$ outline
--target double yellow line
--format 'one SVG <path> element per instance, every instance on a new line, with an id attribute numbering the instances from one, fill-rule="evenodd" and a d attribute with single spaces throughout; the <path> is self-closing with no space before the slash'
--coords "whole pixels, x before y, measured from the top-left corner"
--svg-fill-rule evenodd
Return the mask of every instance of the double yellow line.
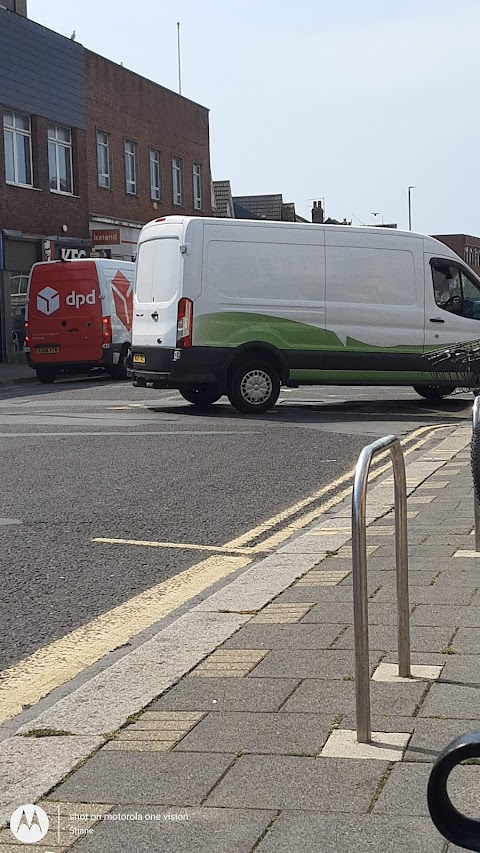
<path id="1" fill-rule="evenodd" d="M 0 673 L 0 723 L 20 713 L 24 705 L 34 705 L 54 689 L 64 684 L 109 653 L 216 583 L 250 564 L 260 553 L 272 550 L 295 533 L 309 525 L 334 506 L 341 502 L 351 491 L 353 469 L 337 479 L 248 531 L 217 548 L 213 546 L 194 546 L 201 550 L 211 549 L 217 552 L 191 567 L 143 592 L 37 651 L 17 664 Z M 423 427 L 410 434 L 402 445 L 406 456 L 426 444 L 434 430 L 447 428 L 449 423 L 432 427 Z M 375 480 L 390 467 L 390 462 L 383 464 L 384 457 L 389 456 L 388 451 L 378 456 L 369 478 Z M 122 544 L 187 548 L 192 546 L 177 543 L 153 543 L 124 539 Z M 349 481 L 348 488 L 335 491 Z M 333 490 L 334 495 L 323 500 Z"/>

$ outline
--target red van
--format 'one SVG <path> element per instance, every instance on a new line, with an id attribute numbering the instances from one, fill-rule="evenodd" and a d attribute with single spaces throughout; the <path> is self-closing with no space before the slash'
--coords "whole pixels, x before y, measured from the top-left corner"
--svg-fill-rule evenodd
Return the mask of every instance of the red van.
<path id="1" fill-rule="evenodd" d="M 31 271 L 28 290 L 25 329 L 25 347 L 29 364 L 36 372 L 41 383 L 52 383 L 60 372 L 83 373 L 94 367 L 104 367 L 114 378 L 127 378 L 125 361 L 130 350 L 133 306 L 134 263 L 101 259 L 81 259 L 83 260 L 44 262 L 35 264 Z"/>

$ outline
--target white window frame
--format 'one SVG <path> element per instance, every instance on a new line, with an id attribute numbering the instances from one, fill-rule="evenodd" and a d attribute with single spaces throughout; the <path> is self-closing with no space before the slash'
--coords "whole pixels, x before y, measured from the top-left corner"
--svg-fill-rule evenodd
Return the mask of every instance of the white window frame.
<path id="1" fill-rule="evenodd" d="M 194 162 L 192 168 L 193 190 L 193 204 L 194 210 L 202 210 L 203 199 L 202 196 L 202 164 Z"/>
<path id="2" fill-rule="evenodd" d="M 3 120 L 4 142 L 5 144 L 6 133 L 11 134 L 13 138 L 13 158 L 14 180 L 5 179 L 7 184 L 29 187 L 33 187 L 33 169 L 32 146 L 31 119 L 29 115 L 9 110 L 5 110 L 3 114 Z M 30 182 L 24 183 L 18 180 L 17 138 L 18 135 L 27 140 L 28 149 L 30 173 Z M 28 119 L 28 129 L 16 128 L 16 117 L 19 116 Z M 12 115 L 12 124 L 7 124 L 6 115 Z M 5 173 L 7 172 L 6 153 L 6 144 L 5 147 Z"/>
<path id="3" fill-rule="evenodd" d="M 47 130 L 48 145 L 49 179 L 49 185 L 50 191 L 64 195 L 73 195 L 74 180 L 73 171 L 72 133 L 70 128 L 60 125 L 50 125 L 49 123 Z M 61 188 L 60 179 L 60 153 L 62 148 L 66 149 L 67 153 L 70 172 L 70 190 L 65 190 Z M 50 173 L 50 146 L 54 146 L 55 150 L 55 160 L 56 176 L 56 186 L 51 187 L 52 176 Z M 69 140 L 62 140 L 58 134 L 58 130 L 68 131 Z"/>
<path id="4" fill-rule="evenodd" d="M 179 206 L 183 205 L 183 160 L 179 157 L 172 157 L 172 186 L 173 204 Z"/>
<path id="5" fill-rule="evenodd" d="M 97 183 L 100 188 L 105 189 L 111 189 L 112 185 L 111 151 L 110 142 L 110 134 L 97 128 L 96 133 L 97 172 Z M 106 150 L 107 166 L 107 172 L 101 171 L 101 165 L 99 154 L 100 150 Z M 103 178 L 106 183 L 100 183 Z M 102 137 L 106 140 L 105 142 Z"/>
<path id="6" fill-rule="evenodd" d="M 137 187 L 138 181 L 137 176 L 138 172 L 137 167 L 137 145 L 132 139 L 125 139 L 124 142 L 125 178 L 125 190 L 127 195 L 137 195 Z M 129 176 L 129 170 L 131 166 L 131 176 Z"/>
<path id="7" fill-rule="evenodd" d="M 154 201 L 160 201 L 162 196 L 161 167 L 161 154 L 159 150 L 150 148 L 149 153 L 150 181 L 150 198 Z M 157 174 L 155 176 L 155 169 Z"/>

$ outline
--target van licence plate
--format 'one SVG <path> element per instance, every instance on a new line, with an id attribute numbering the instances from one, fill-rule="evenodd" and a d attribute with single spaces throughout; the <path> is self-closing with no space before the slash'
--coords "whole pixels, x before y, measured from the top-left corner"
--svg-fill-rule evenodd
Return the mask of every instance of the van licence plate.
<path id="1" fill-rule="evenodd" d="M 60 346 L 37 346 L 36 348 L 36 352 L 38 353 L 49 354 L 58 353 L 60 350 Z"/>
<path id="2" fill-rule="evenodd" d="M 146 360 L 145 355 L 137 353 L 133 354 L 133 363 L 136 363 L 145 364 Z"/>

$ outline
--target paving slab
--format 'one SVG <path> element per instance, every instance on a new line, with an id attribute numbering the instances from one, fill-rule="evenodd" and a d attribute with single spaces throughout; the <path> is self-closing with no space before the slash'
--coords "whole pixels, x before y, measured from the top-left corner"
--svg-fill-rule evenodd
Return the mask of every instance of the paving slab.
<path id="1" fill-rule="evenodd" d="M 131 752 L 127 753 L 102 750 L 74 773 L 50 795 L 49 800 L 66 800 L 117 804 L 122 803 L 179 805 L 184 806 L 199 805 L 234 760 L 233 755 L 195 753 Z"/>
<path id="2" fill-rule="evenodd" d="M 244 648 L 269 649 L 328 649 L 345 626 L 339 623 L 331 625 L 325 625 L 317 624 L 309 625 L 303 623 L 292 625 L 248 625 L 239 631 L 229 640 L 224 644 L 223 648 L 238 649 Z"/>
<path id="3" fill-rule="evenodd" d="M 219 809 L 211 808 L 194 809 L 175 806 L 168 810 L 144 809 L 133 806 L 123 806 L 112 811 L 110 820 L 101 822 L 94 830 L 93 835 L 80 841 L 73 850 L 77 853 L 146 853 L 152 851 L 156 853 L 221 853 L 249 853 L 265 831 L 276 813 L 263 810 Z M 132 814 L 136 819 L 132 821 L 115 821 L 114 816 Z"/>
<path id="4" fill-rule="evenodd" d="M 329 853 L 364 853 L 368 851 L 372 853 L 443 853 L 446 844 L 429 819 L 364 815 L 360 816 L 324 814 L 323 812 L 296 812 L 284 811 L 275 822 L 258 847 L 255 853 Z"/>
<path id="5" fill-rule="evenodd" d="M 454 629 L 452 627 L 438 628 L 412 627 L 410 633 L 410 647 L 412 651 L 421 651 L 437 653 L 441 653 L 442 649 L 448 646 Z M 395 650 L 397 646 L 397 630 L 396 625 L 386 626 L 372 625 L 369 629 L 369 646 L 371 650 Z M 353 627 L 349 627 L 334 644 L 335 649 L 355 649 L 354 631 Z"/>
<path id="6" fill-rule="evenodd" d="M 458 632 L 452 642 L 452 647 L 458 652 L 462 654 L 478 655 L 480 651 L 480 628 L 462 628 Z"/>
<path id="7" fill-rule="evenodd" d="M 327 624 L 336 622 L 342 624 L 353 623 L 353 604 L 326 604 L 318 603 L 301 619 L 301 624 L 316 622 Z M 370 602 L 369 607 L 369 625 L 382 624 L 395 624 L 396 618 L 395 608 L 388 604 Z"/>
<path id="8" fill-rule="evenodd" d="M 175 751 L 189 751 L 239 753 L 307 755 L 316 755 L 326 740 L 334 717 L 324 712 L 320 714 L 278 712 L 280 713 L 211 713 L 175 746 Z"/>
<path id="9" fill-rule="evenodd" d="M 395 765 L 383 788 L 381 793 L 373 809 L 373 814 L 382 814 L 394 817 L 399 815 L 429 817 L 427 801 L 427 787 L 432 765 L 428 764 L 413 764 L 405 762 Z M 448 791 L 454 805 L 468 816 L 477 818 L 480 814 L 480 766 L 463 766 L 455 768 L 449 779 Z"/>
<path id="10" fill-rule="evenodd" d="M 299 712 L 324 713 L 334 715 L 344 715 L 350 720 L 355 716 L 355 686 L 354 681 L 333 681 L 308 679 L 303 681 L 283 706 L 280 712 Z M 371 682 L 370 688 L 371 706 L 372 715 L 402 716 L 411 717 L 422 698 L 426 687 L 425 683 L 403 684 L 392 684 L 376 682 Z"/>
<path id="11" fill-rule="evenodd" d="M 480 718 L 467 720 L 463 719 L 450 719 L 426 718 L 420 717 L 415 720 L 415 730 L 406 752 L 405 760 L 409 762 L 433 762 L 448 744 L 467 731 L 480 731 Z"/>
<path id="12" fill-rule="evenodd" d="M 202 678 L 191 677 L 181 681 L 152 704 L 150 708 L 154 710 L 223 711 L 233 711 L 270 712 L 278 710 L 300 682 L 299 678 L 264 678 L 260 679 L 240 678 Z"/>
<path id="13" fill-rule="evenodd" d="M 454 577 L 452 577 L 449 584 L 443 583 L 440 587 L 436 584 L 425 586 L 412 586 L 409 591 L 410 605 L 425 605 L 442 604 L 446 601 L 453 605 L 468 605 L 472 600 L 477 592 L 477 588 L 473 586 L 469 586 L 457 587 Z M 373 598 L 373 602 L 390 602 L 394 604 L 396 601 L 396 590 L 394 586 L 383 587 Z"/>
<path id="14" fill-rule="evenodd" d="M 388 762 L 296 757 L 290 756 L 252 756 L 241 756 L 207 799 L 207 805 L 226 807 L 281 809 L 322 809 L 326 812 L 365 813 L 376 789 L 388 766 Z"/>
<path id="15" fill-rule="evenodd" d="M 457 685 L 445 683 L 437 683 L 432 685 L 428 695 L 420 711 L 420 717 L 443 717 L 467 720 L 475 720 L 479 717 L 480 685 Z"/>
<path id="16" fill-rule="evenodd" d="M 478 654 L 454 654 L 445 658 L 445 664 L 440 681 L 445 682 L 472 684 L 480 684 L 480 660 Z"/>
<path id="17" fill-rule="evenodd" d="M 293 654 L 288 650 L 276 649 L 271 651 L 250 674 L 249 678 L 277 677 L 334 679 L 341 680 L 345 677 L 354 677 L 354 656 L 353 652 L 341 650 L 308 650 L 296 649 Z M 371 663 L 372 667 L 379 660 L 380 656 L 374 652 L 371 656 Z"/>
<path id="18" fill-rule="evenodd" d="M 453 605 L 448 604 L 442 605 L 427 605 L 419 604 L 415 608 L 411 618 L 411 625 L 428 626 L 436 626 L 441 625 L 471 627 L 480 627 L 480 606 L 471 605 L 467 606 Z"/>

